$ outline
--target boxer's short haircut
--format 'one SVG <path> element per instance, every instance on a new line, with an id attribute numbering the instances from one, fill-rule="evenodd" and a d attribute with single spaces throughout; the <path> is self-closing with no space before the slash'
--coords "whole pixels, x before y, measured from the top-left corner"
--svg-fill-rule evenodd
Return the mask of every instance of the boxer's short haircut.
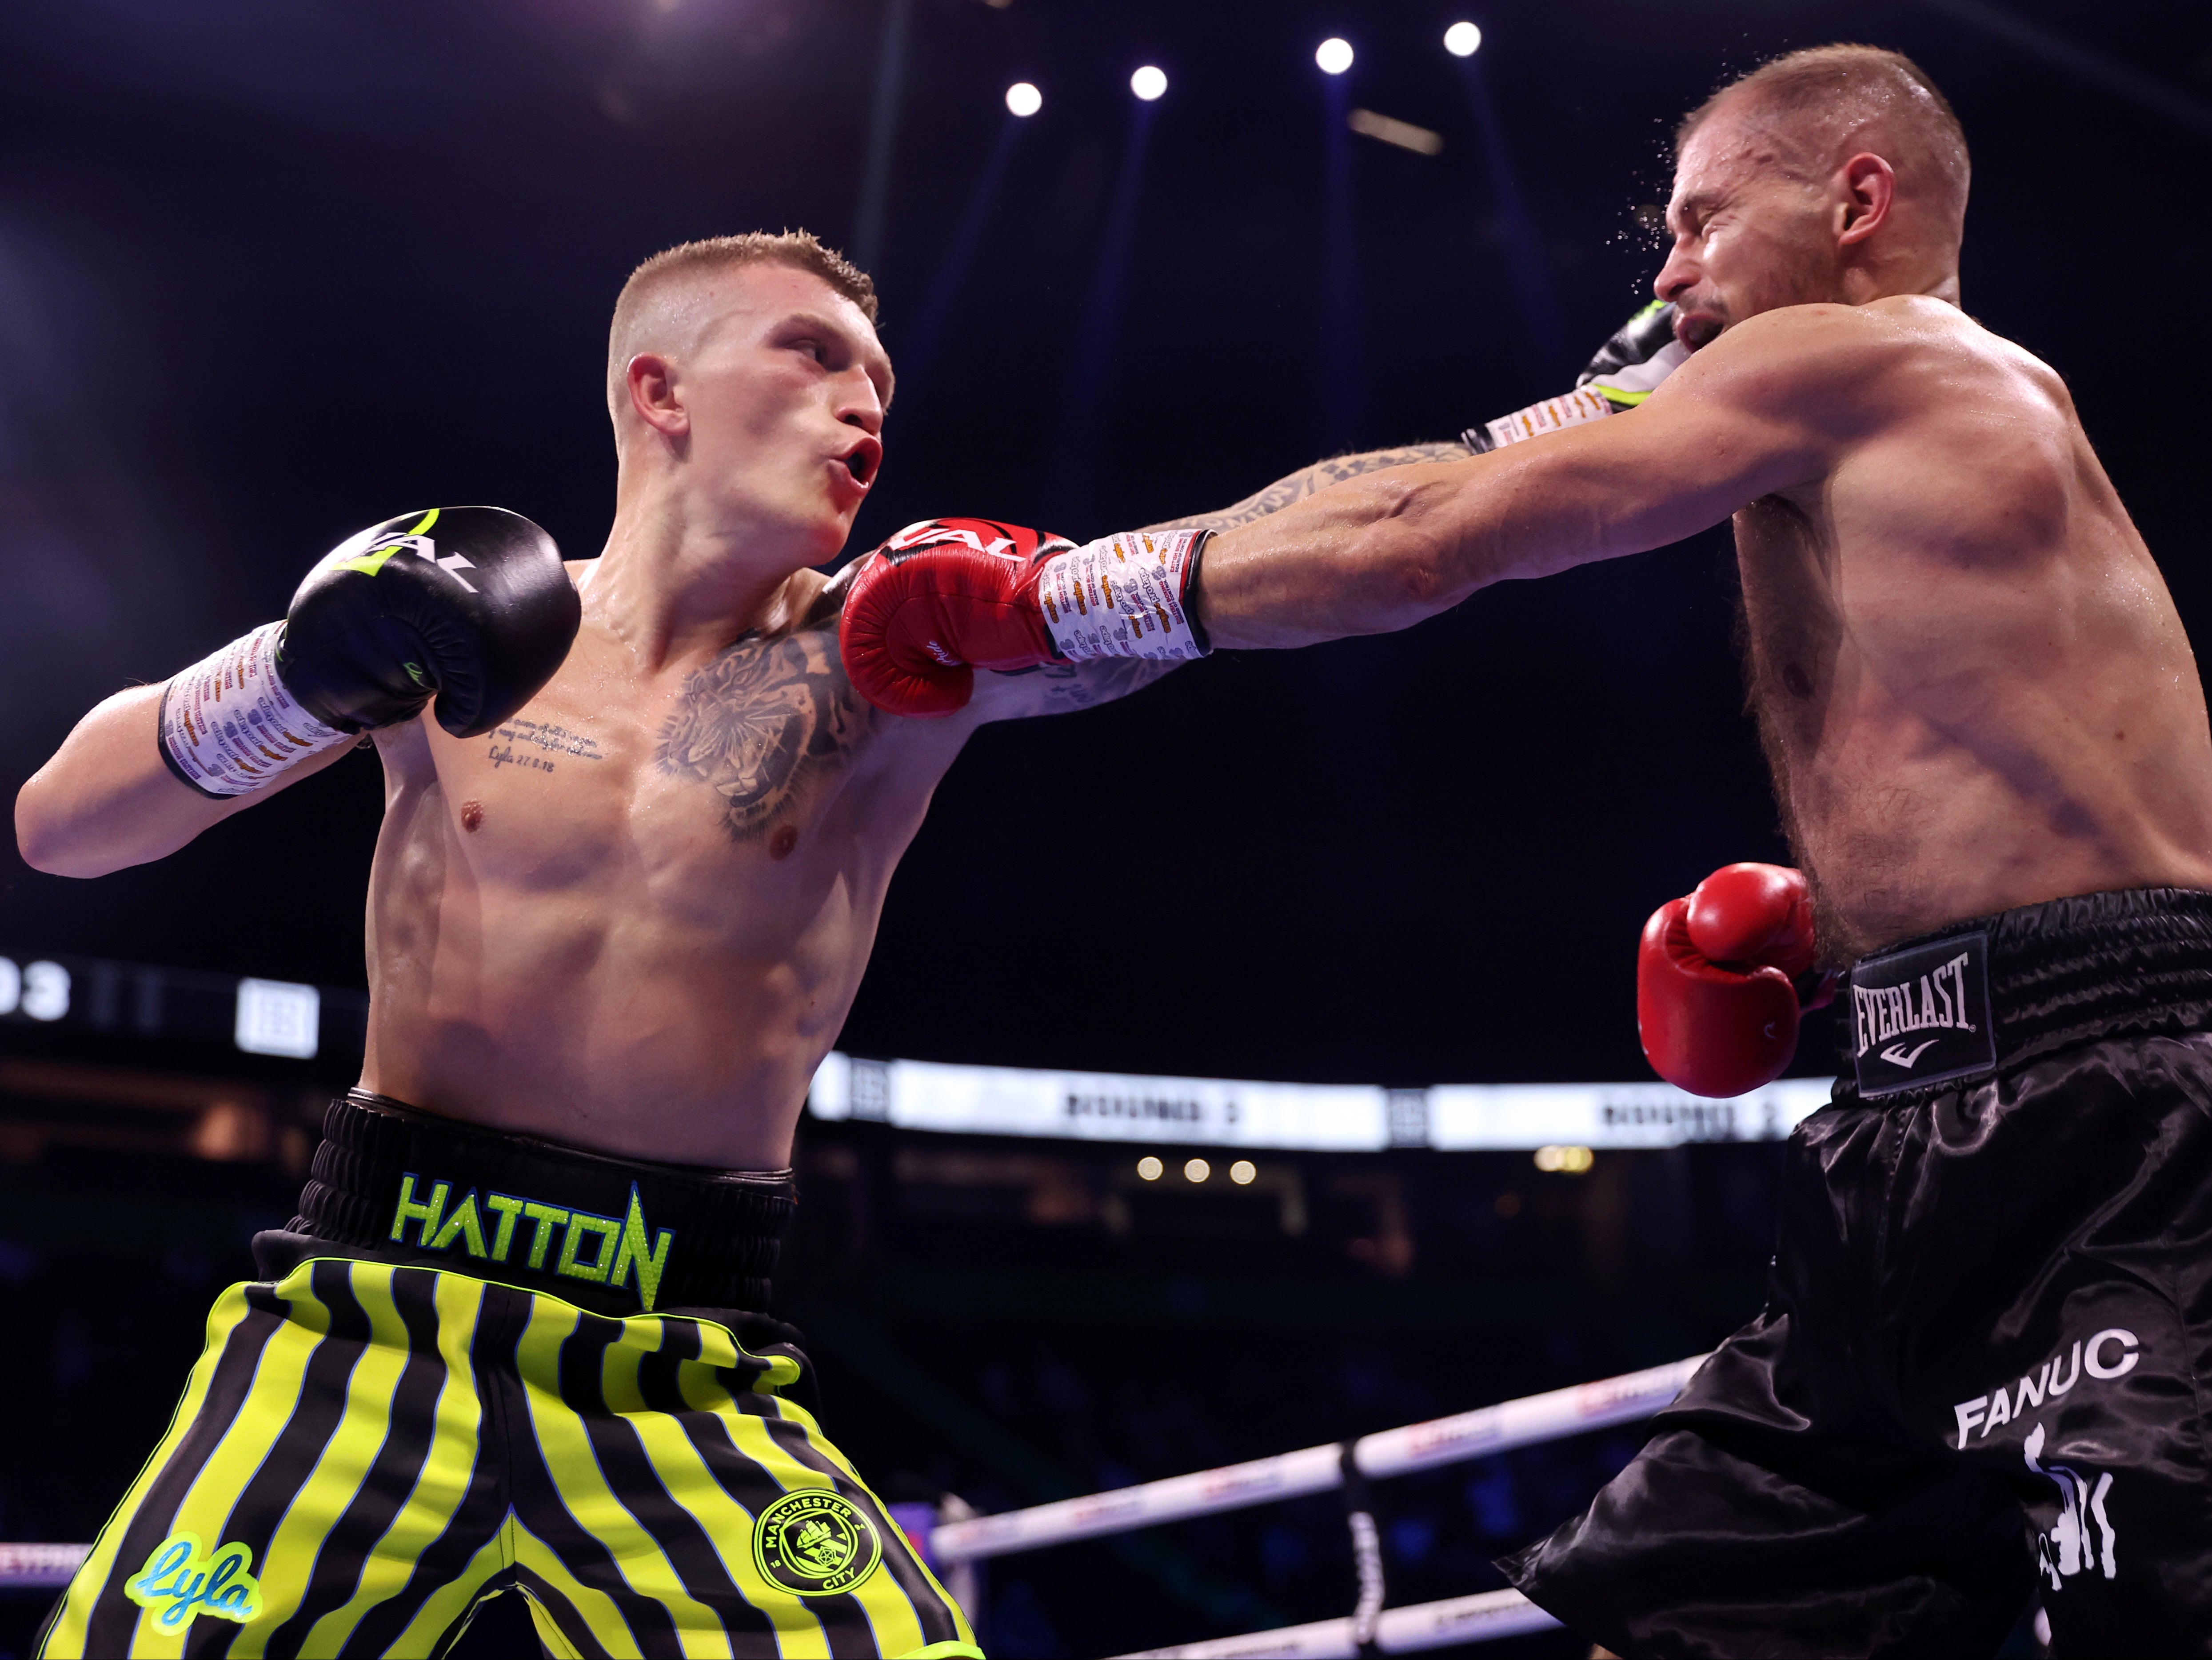
<path id="1" fill-rule="evenodd" d="M 780 264 L 811 273 L 855 305 L 872 325 L 878 320 L 878 299 L 871 277 L 805 229 L 779 233 L 754 232 L 686 241 L 653 254 L 634 269 L 618 296 L 610 329 L 609 399 L 611 406 L 619 398 L 623 371 L 635 344 L 629 337 L 648 299 L 671 280 L 704 271 L 764 263 Z"/>
<path id="2" fill-rule="evenodd" d="M 1682 119 L 1675 133 L 1677 154 L 1696 131 L 1723 105 L 1747 105 L 1833 151 L 1858 132 L 1879 130 L 1887 143 L 1881 152 L 1908 182 L 1947 192 L 1962 212 L 1970 177 L 1968 150 L 1962 127 L 1951 105 L 1925 71 L 1901 53 L 1872 46 L 1840 43 L 1789 52 L 1726 84 Z"/>

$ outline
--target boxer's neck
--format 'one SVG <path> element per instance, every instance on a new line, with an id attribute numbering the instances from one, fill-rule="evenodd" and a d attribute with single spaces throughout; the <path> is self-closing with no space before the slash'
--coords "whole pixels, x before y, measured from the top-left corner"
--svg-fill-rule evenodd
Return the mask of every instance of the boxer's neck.
<path id="1" fill-rule="evenodd" d="M 605 550 L 580 584 L 586 616 L 608 628 L 636 654 L 645 672 L 654 673 L 673 661 L 715 654 L 750 631 L 772 632 L 786 625 L 810 596 L 803 579 L 815 550 L 806 532 L 772 523 L 733 519 L 726 508 L 710 516 L 675 490 L 623 491 Z"/>

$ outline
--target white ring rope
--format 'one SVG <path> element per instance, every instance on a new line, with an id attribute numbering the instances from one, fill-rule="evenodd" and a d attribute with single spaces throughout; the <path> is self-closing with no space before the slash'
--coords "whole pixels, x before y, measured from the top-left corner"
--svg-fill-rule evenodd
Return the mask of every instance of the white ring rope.
<path id="1" fill-rule="evenodd" d="M 1375 1625 L 1374 1648 L 1382 1653 L 1402 1653 L 1498 1639 L 1558 1627 L 1561 1623 L 1514 1590 L 1509 1589 L 1382 1611 Z M 1361 1654 L 1355 1615 L 1230 1639 L 1218 1639 L 1118 1657 L 1116 1660 L 1353 1660 Z"/>
<path id="2" fill-rule="evenodd" d="M 64 1589 L 93 1547 L 88 1544 L 58 1543 L 0 1543 L 0 1590 L 58 1590 Z"/>
<path id="3" fill-rule="evenodd" d="M 931 1535 L 932 1554 L 947 1564 L 1043 1548 L 1333 1489 L 1342 1483 L 1342 1447 L 1326 1444 L 1243 1463 L 939 1526 Z M 1706 1357 L 1698 1356 L 1653 1369 L 1499 1403 L 1471 1412 L 1367 1435 L 1352 1444 L 1358 1470 L 1372 1479 L 1398 1475 L 1650 1417 L 1677 1395 Z"/>

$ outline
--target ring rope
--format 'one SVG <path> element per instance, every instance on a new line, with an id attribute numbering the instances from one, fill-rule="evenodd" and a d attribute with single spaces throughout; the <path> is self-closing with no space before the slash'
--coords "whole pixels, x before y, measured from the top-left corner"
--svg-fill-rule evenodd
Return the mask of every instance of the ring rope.
<path id="1" fill-rule="evenodd" d="M 934 1560 L 949 1564 L 1035 1549 L 1334 1489 L 1344 1481 L 1342 1444 L 1329 1444 L 1238 1464 L 943 1525 L 933 1530 L 929 1547 Z M 1706 1358 L 1701 1355 L 1638 1372 L 1570 1387 L 1361 1437 L 1350 1444 L 1357 1471 L 1371 1480 L 1399 1475 L 1650 1417 L 1674 1398 Z"/>

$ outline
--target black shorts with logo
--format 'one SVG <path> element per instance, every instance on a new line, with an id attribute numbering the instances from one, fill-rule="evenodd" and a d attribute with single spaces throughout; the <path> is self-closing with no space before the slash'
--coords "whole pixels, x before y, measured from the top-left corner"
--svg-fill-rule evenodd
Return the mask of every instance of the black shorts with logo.
<path id="1" fill-rule="evenodd" d="M 1960 924 L 1862 961 L 1843 1001 L 1850 1066 L 1830 1104 L 1798 1128 L 1784 1157 L 1780 1237 L 1764 1313 L 1726 1341 L 1664 1414 L 1643 1451 L 1579 1518 L 1501 1565 L 1520 1589 L 1574 1629 L 1629 1657 L 1972 1657 L 1993 1653 L 2039 1584 L 2060 1660 L 2212 1655 L 2212 1468 L 2203 1389 L 2212 1376 L 2212 893 L 2147 889 L 2080 896 Z"/>

